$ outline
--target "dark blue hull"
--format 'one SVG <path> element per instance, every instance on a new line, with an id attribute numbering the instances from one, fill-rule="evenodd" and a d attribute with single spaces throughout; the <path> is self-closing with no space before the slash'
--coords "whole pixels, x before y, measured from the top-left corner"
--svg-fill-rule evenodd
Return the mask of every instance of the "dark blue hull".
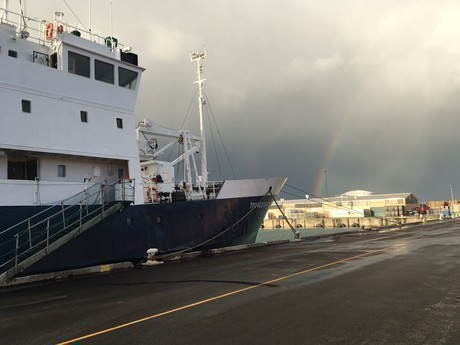
<path id="1" fill-rule="evenodd" d="M 117 212 L 49 254 L 21 274 L 31 274 L 49 272 L 126 261 L 137 263 L 145 258 L 147 249 L 156 247 L 161 255 L 192 248 L 196 250 L 229 246 L 254 242 L 261 223 L 271 202 L 271 196 L 261 197 L 252 197 L 152 204 L 126 206 L 122 211 Z M 37 207 L 0 207 L 0 229 L 5 229 L 41 209 L 38 205 Z M 0 236 L 1 241 L 7 240 Z"/>

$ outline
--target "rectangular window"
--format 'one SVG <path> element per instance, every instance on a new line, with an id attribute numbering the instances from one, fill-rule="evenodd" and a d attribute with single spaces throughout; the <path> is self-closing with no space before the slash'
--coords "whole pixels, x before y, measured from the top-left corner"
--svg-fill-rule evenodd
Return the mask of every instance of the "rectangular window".
<path id="1" fill-rule="evenodd" d="M 25 180 L 25 162 L 19 161 L 8 161 L 8 179 L 21 180 Z"/>
<path id="2" fill-rule="evenodd" d="M 86 56 L 76 53 L 69 51 L 68 54 L 68 72 L 74 74 L 90 78 L 90 57 Z"/>
<path id="3" fill-rule="evenodd" d="M 88 115 L 87 111 L 80 111 L 81 122 L 87 123 L 88 121 L 87 115 Z"/>
<path id="4" fill-rule="evenodd" d="M 8 161 L 8 179 L 21 180 L 35 180 L 36 177 L 38 177 L 38 163 L 37 159 L 31 159 L 33 160 Z"/>
<path id="5" fill-rule="evenodd" d="M 101 61 L 96 59 L 94 62 L 95 68 L 95 79 L 101 81 L 112 84 L 114 84 L 114 65 Z"/>
<path id="6" fill-rule="evenodd" d="M 65 177 L 66 175 L 66 166 L 64 165 L 58 165 L 58 177 Z"/>
<path id="7" fill-rule="evenodd" d="M 9 50 L 8 52 L 8 56 L 15 58 L 17 58 L 17 51 Z"/>
<path id="8" fill-rule="evenodd" d="M 134 71 L 126 69 L 122 67 L 118 67 L 118 82 L 119 86 L 130 89 L 134 90 L 136 87 L 138 73 Z"/>
<path id="9" fill-rule="evenodd" d="M 124 173 L 123 169 L 118 169 L 118 179 L 122 179 L 124 177 Z"/>
<path id="10" fill-rule="evenodd" d="M 24 100 L 24 98 L 21 102 L 22 107 L 22 111 L 26 113 L 31 113 L 31 101 L 29 100 Z"/>
<path id="11" fill-rule="evenodd" d="M 117 128 L 121 128 L 119 129 L 123 128 L 123 120 L 120 118 L 116 118 Z"/>

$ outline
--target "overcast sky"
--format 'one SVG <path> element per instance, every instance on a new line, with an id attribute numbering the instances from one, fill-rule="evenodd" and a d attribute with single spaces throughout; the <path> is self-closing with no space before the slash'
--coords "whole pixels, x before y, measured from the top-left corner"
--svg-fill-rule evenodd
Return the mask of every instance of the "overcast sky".
<path id="1" fill-rule="evenodd" d="M 203 61 L 206 93 L 237 178 L 287 176 L 289 184 L 309 193 L 324 196 L 327 176 L 327 193 L 332 196 L 357 188 L 379 193 L 411 192 L 424 201 L 449 199 L 452 184 L 455 198 L 460 198 L 460 158 L 457 152 L 460 128 L 460 7 L 459 1 L 411 0 L 193 0 L 112 0 L 113 35 L 139 55 L 139 63 L 145 68 L 136 113 L 138 120 L 146 117 L 166 126 L 176 128 L 182 124 L 195 92 L 195 70 L 189 59 L 189 51 L 201 51 L 206 44 L 207 58 Z M 64 12 L 66 22 L 83 27 L 65 4 L 70 6 L 85 27 L 89 26 L 88 0 L 27 0 L 28 16 L 51 19 L 55 9 Z M 109 0 L 92 0 L 92 30 L 103 36 L 111 34 Z M 223 176 L 212 173 L 209 179 L 232 178 L 231 170 L 222 158 Z M 213 158 L 211 134 L 207 134 L 209 159 Z M 194 102 L 190 118 L 196 114 Z"/>

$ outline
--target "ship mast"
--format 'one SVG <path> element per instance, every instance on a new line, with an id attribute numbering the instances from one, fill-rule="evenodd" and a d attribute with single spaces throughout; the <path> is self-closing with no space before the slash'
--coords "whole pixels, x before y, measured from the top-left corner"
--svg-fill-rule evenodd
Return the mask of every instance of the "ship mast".
<path id="1" fill-rule="evenodd" d="M 190 59 L 191 63 L 196 62 L 196 68 L 197 79 L 194 83 L 198 84 L 199 95 L 198 100 L 199 109 L 200 129 L 200 133 L 201 139 L 200 143 L 201 163 L 201 181 L 203 186 L 207 186 L 208 179 L 206 149 L 205 134 L 203 116 L 203 104 L 205 104 L 205 100 L 203 94 L 203 82 L 207 80 L 201 78 L 203 72 L 201 62 L 206 56 L 206 51 L 204 48 L 204 53 L 190 53 Z"/>

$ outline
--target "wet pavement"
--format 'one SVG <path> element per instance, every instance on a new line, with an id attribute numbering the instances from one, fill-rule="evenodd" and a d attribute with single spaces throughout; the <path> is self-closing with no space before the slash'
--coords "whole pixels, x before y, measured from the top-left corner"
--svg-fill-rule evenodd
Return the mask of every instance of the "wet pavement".
<path id="1" fill-rule="evenodd" d="M 429 223 L 398 230 L 381 232 L 369 231 L 313 241 L 303 241 L 256 248 L 209 257 L 88 277 L 81 277 L 68 281 L 35 286 L 0 289 L 0 344 L 52 344 L 64 342 L 83 344 L 409 344 L 460 344 L 460 224 L 452 220 Z"/>

